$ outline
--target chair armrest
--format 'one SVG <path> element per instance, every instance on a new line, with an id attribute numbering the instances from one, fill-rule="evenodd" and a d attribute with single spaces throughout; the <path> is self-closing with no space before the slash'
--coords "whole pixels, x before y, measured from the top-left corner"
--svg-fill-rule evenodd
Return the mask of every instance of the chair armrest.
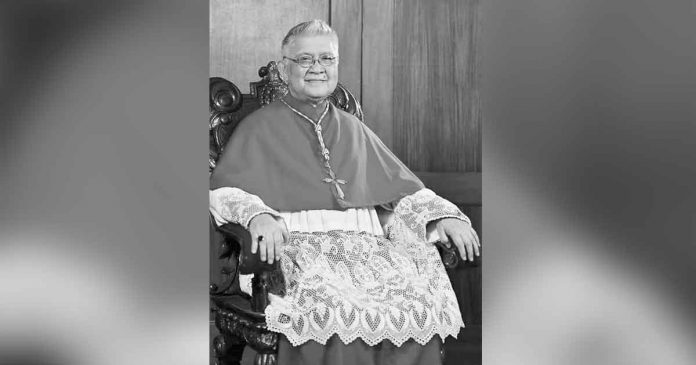
<path id="1" fill-rule="evenodd" d="M 460 259 L 458 250 L 454 244 L 448 244 L 438 240 L 434 243 L 438 249 L 443 263 L 446 269 L 452 269 L 456 267 L 459 263 Z"/>
<path id="2" fill-rule="evenodd" d="M 233 238 L 240 246 L 239 263 L 239 272 L 242 274 L 259 274 L 265 271 L 273 271 L 279 269 L 278 260 L 271 264 L 261 261 L 258 252 L 255 254 L 251 254 L 251 236 L 248 230 L 243 227 L 242 225 L 233 223 L 227 223 L 217 228 L 227 238 Z"/>
<path id="3" fill-rule="evenodd" d="M 238 224 L 228 223 L 218 227 L 218 231 L 222 233 L 225 239 L 230 239 L 236 242 L 239 246 L 238 272 L 242 274 L 254 274 L 252 281 L 252 287 L 251 310 L 254 312 L 262 313 L 269 303 L 268 293 L 280 296 L 285 296 L 285 280 L 278 260 L 271 264 L 261 261 L 258 252 L 254 254 L 251 253 L 251 236 L 248 230 Z"/>
<path id="4" fill-rule="evenodd" d="M 461 260 L 458 248 L 453 244 L 448 244 L 441 241 L 437 241 L 433 244 L 435 244 L 440 254 L 443 263 L 446 269 L 453 269 L 459 266 Z M 478 267 L 481 261 L 479 256 L 474 256 L 474 262 L 463 262 L 468 266 Z"/>

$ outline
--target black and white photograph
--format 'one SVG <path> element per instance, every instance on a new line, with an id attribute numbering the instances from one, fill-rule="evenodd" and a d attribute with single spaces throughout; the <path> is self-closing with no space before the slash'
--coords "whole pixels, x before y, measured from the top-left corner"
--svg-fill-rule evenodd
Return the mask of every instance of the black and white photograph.
<path id="1" fill-rule="evenodd" d="M 481 114 L 479 98 L 478 1 L 442 1 L 436 4 L 425 1 L 386 2 L 338 1 L 216 1 L 210 3 L 210 82 L 211 364 L 457 364 L 481 364 Z"/>
<path id="2" fill-rule="evenodd" d="M 470 365 L 647 364 L 692 365 L 696 363 L 695 229 L 696 218 L 696 5 L 693 0 L 285 0 L 2 0 L 0 10 L 0 365 L 154 365 L 417 364 Z"/>

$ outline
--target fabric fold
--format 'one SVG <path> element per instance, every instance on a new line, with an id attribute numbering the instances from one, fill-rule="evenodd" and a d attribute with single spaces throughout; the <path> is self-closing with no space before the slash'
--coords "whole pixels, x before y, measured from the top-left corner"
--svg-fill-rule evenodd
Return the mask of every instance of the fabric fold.
<path id="1" fill-rule="evenodd" d="M 380 224 L 379 218 L 374 208 L 363 208 L 353 209 L 352 208 L 344 211 L 336 210 L 309 210 L 297 212 L 278 212 L 284 220 L 290 232 L 301 232 L 305 233 L 320 232 L 328 232 L 334 230 L 338 230 L 369 233 L 378 236 L 384 236 L 384 232 Z"/>

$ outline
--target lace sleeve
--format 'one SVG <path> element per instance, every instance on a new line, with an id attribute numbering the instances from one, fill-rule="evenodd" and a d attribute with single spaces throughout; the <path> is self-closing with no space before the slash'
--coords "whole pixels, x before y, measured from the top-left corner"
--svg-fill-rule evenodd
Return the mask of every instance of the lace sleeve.
<path id="1" fill-rule="evenodd" d="M 280 218 L 280 213 L 265 205 L 261 199 L 257 196 L 246 192 L 242 189 L 229 187 L 224 187 L 209 191 L 209 209 L 218 226 L 228 223 L 236 223 L 241 225 L 248 229 L 249 223 L 251 219 L 260 214 L 267 213 Z"/>
<path id="2" fill-rule="evenodd" d="M 394 216 L 390 223 L 385 226 L 385 231 L 389 237 L 396 234 L 396 231 L 401 231 L 406 228 L 421 240 L 426 240 L 426 227 L 429 222 L 448 217 L 460 219 L 470 224 L 469 218 L 460 211 L 456 205 L 437 195 L 432 191 L 428 189 L 422 189 L 417 192 L 403 198 L 394 204 L 393 214 Z"/>

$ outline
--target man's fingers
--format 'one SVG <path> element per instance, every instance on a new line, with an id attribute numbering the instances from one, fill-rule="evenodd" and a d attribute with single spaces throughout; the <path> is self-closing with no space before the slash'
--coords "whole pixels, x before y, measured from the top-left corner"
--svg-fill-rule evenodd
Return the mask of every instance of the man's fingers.
<path id="1" fill-rule="evenodd" d="M 290 235 L 287 230 L 283 230 L 282 235 L 284 244 L 288 244 L 290 241 Z"/>
<path id="2" fill-rule="evenodd" d="M 458 248 L 461 258 L 466 261 L 467 259 L 466 255 L 466 251 L 463 240 L 462 240 L 460 236 L 457 235 L 452 237 L 452 243 Z"/>
<path id="3" fill-rule="evenodd" d="M 287 244 L 290 240 L 290 236 L 287 226 L 284 221 L 281 221 L 283 227 L 282 231 L 283 237 L 283 243 Z"/>
<path id="4" fill-rule="evenodd" d="M 460 234 L 460 236 L 463 242 L 463 244 L 466 249 L 466 253 L 468 260 L 473 262 L 474 260 L 474 255 L 473 244 L 472 242 L 466 234 Z"/>
<path id="5" fill-rule="evenodd" d="M 257 236 L 256 234 L 252 232 L 251 235 L 251 253 L 254 254 L 257 252 L 258 246 Z"/>
<path id="6" fill-rule="evenodd" d="M 266 261 L 266 256 L 268 243 L 267 241 L 273 238 L 264 236 L 262 240 L 259 243 L 259 252 L 261 260 L 262 261 Z"/>
<path id="7" fill-rule="evenodd" d="M 478 247 L 480 247 L 481 246 L 479 237 L 477 233 L 473 228 L 474 227 L 470 227 L 470 230 L 472 234 L 475 239 L 475 242 Z"/>
<path id="8" fill-rule="evenodd" d="M 479 244 L 474 231 L 472 230 L 470 234 L 470 238 L 475 256 L 480 256 Z"/>
<path id="9" fill-rule="evenodd" d="M 274 260 L 275 256 L 275 254 L 276 238 L 274 234 L 271 234 L 269 238 L 269 242 L 267 244 L 266 248 L 267 252 L 266 261 L 270 264 L 272 264 Z"/>
<path id="10" fill-rule="evenodd" d="M 279 231 L 274 234 L 275 241 L 274 254 L 275 260 L 280 260 L 280 256 L 282 252 L 284 239 L 283 235 L 283 231 Z"/>
<path id="11" fill-rule="evenodd" d="M 450 245 L 450 241 L 444 229 L 438 224 L 436 224 L 436 229 L 439 236 L 439 240 L 444 243 L 445 243 L 447 247 L 451 247 Z"/>

